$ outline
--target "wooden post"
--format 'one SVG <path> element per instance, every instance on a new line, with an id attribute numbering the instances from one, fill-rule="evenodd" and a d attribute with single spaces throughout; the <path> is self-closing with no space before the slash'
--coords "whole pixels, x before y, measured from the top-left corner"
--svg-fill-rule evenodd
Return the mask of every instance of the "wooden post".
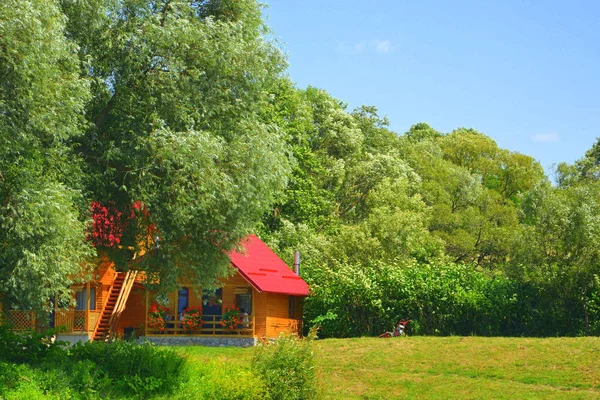
<path id="1" fill-rule="evenodd" d="M 257 293 L 257 292 L 253 287 L 250 288 L 251 292 L 251 300 L 252 306 L 251 304 L 252 310 L 252 315 L 251 319 L 252 323 L 252 337 L 256 337 L 255 329 L 256 317 L 255 319 L 256 314 L 255 301 L 255 293 Z"/>
<path id="2" fill-rule="evenodd" d="M 148 318 L 149 300 L 149 296 L 148 289 L 146 289 L 145 292 L 145 304 L 144 323 L 144 335 L 147 335 L 148 329 Z"/>
<path id="3" fill-rule="evenodd" d="M 89 328 L 90 316 L 90 299 L 91 295 L 90 290 L 90 284 L 89 280 L 86 284 L 86 317 L 85 328 L 86 332 L 90 330 Z"/>

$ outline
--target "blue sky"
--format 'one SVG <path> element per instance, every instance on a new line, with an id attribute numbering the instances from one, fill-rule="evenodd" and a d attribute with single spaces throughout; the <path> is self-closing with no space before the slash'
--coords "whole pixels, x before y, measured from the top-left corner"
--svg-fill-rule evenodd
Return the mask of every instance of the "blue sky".
<path id="1" fill-rule="evenodd" d="M 492 137 L 501 147 L 533 156 L 549 171 L 553 163 L 574 161 L 584 155 L 600 135 L 600 1 L 580 1 L 505 0 L 499 1 L 443 1 L 267 0 L 267 22 L 288 54 L 290 78 L 302 89 L 309 85 L 325 89 L 352 109 L 363 104 L 375 106 L 391 120 L 391 129 L 401 134 L 416 122 L 425 122 L 444 133 L 463 126 L 474 128 Z"/>

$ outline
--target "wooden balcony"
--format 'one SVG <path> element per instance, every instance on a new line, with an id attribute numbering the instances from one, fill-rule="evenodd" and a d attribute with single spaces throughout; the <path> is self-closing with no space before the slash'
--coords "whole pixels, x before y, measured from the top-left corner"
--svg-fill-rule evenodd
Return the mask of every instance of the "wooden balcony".
<path id="1" fill-rule="evenodd" d="M 254 316 L 249 316 L 247 323 L 238 324 L 235 329 L 227 329 L 221 325 L 221 315 L 203 315 L 203 325 L 191 331 L 184 328 L 179 316 L 172 316 L 165 324 L 164 330 L 160 330 L 146 325 L 146 336 L 181 335 L 193 335 L 197 336 L 202 335 L 207 336 L 232 337 L 255 337 L 255 320 Z"/>

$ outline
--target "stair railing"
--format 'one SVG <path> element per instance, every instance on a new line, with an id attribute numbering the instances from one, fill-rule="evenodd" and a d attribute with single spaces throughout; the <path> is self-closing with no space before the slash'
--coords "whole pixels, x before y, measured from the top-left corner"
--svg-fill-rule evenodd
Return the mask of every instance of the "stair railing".
<path id="1" fill-rule="evenodd" d="M 125 276 L 124 281 L 109 322 L 109 333 L 113 334 L 116 330 L 117 325 L 122 313 L 125 309 L 127 301 L 134 283 L 139 272 L 138 270 L 129 270 Z"/>
<path id="2" fill-rule="evenodd" d="M 110 298 L 110 294 L 111 294 L 115 284 L 115 282 L 118 276 L 118 273 L 115 273 L 112 280 L 111 285 L 108 291 L 108 295 L 106 299 L 103 301 L 103 305 L 102 309 L 100 313 L 100 316 L 96 322 L 96 326 L 95 327 L 92 334 L 91 338 L 92 342 L 96 336 L 97 332 L 98 331 L 104 314 Z"/>

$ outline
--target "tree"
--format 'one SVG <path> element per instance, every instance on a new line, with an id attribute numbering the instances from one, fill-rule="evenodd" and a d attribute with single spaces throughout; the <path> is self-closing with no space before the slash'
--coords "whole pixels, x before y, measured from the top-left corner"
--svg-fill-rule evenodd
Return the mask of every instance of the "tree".
<path id="1" fill-rule="evenodd" d="M 260 7 L 254 0 L 173 1 L 119 0 L 64 0 L 20 2 L 11 0 L 0 5 L 0 179 L 0 291 L 6 292 L 11 301 L 25 307 L 38 307 L 57 294 L 69 297 L 68 287 L 93 261 L 94 252 L 86 238 L 90 225 L 90 204 L 119 216 L 118 240 L 96 241 L 97 249 L 119 262 L 119 268 L 127 268 L 135 252 L 146 251 L 137 268 L 144 268 L 166 289 L 173 287 L 182 275 L 206 287 L 228 272 L 227 252 L 249 233 L 285 188 L 290 168 L 289 150 L 280 127 L 267 118 L 277 84 L 281 81 L 286 62 L 278 48 L 265 39 Z"/>
<path id="2" fill-rule="evenodd" d="M 93 199 L 127 213 L 134 202 L 140 201 L 148 211 L 148 221 L 158 233 L 145 246 L 153 248 L 142 260 L 141 265 L 147 272 L 156 274 L 163 288 L 173 287 L 181 276 L 186 276 L 199 285 L 211 285 L 217 276 L 227 274 L 228 262 L 226 253 L 254 228 L 264 211 L 270 207 L 285 186 L 290 166 L 287 149 L 279 127 L 264 120 L 264 111 L 272 102 L 271 96 L 285 66 L 282 53 L 262 36 L 265 30 L 257 3 L 251 0 L 186 2 L 165 0 L 153 2 L 137 0 L 115 1 L 100 1 L 103 7 L 95 11 L 64 1 L 64 9 L 69 17 L 69 35 L 79 43 L 82 72 L 92 80 L 92 101 L 88 103 L 87 112 L 91 127 L 79 143 L 86 163 L 90 193 Z M 123 253 L 121 258 L 127 262 L 136 250 L 145 233 L 128 235 L 118 248 L 111 249 L 112 253 Z M 81 21 L 91 17 L 97 30 L 87 28 Z M 140 224 L 130 224 L 133 230 Z"/>
<path id="3" fill-rule="evenodd" d="M 0 291 L 6 295 L 2 298 L 8 307 L 16 306 L 40 310 L 51 307 L 50 298 L 65 302 L 70 301 L 69 284 L 84 278 L 84 262 L 94 253 L 85 240 L 87 206 L 82 195 L 81 161 L 68 143 L 79 138 L 84 126 L 83 112 L 85 103 L 89 100 L 88 80 L 79 76 L 78 60 L 74 54 L 77 47 L 64 37 L 66 19 L 54 2 L 6 0 L 0 4 L 0 114 Z"/>
<path id="4" fill-rule="evenodd" d="M 600 254 L 597 244 L 600 239 L 600 186 L 596 183 L 559 188 L 553 187 L 546 183 L 540 185 L 530 192 L 523 202 L 524 221 L 527 226 L 515 242 L 513 253 L 507 271 L 511 277 L 526 281 L 534 282 L 545 290 L 551 298 L 546 307 L 552 307 L 555 317 L 567 322 L 571 334 L 582 333 L 590 334 L 589 305 L 595 294 L 595 278 L 600 272 Z"/>

